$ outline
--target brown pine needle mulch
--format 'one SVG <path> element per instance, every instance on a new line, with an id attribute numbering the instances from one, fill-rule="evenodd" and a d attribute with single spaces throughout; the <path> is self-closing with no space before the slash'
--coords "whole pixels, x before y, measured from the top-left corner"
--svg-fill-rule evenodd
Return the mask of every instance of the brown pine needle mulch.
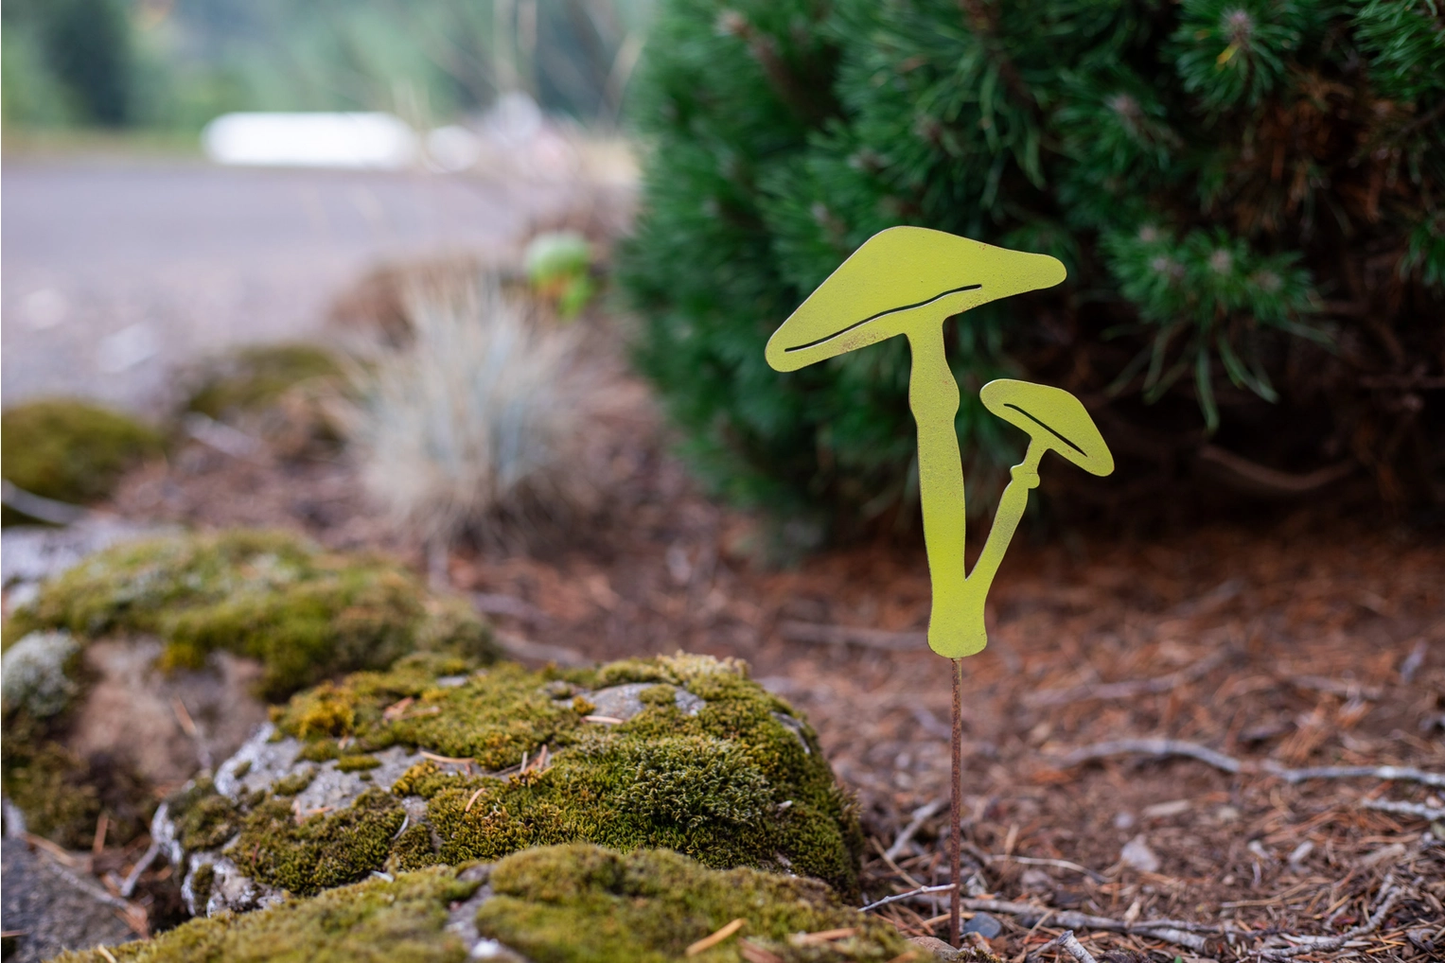
<path id="1" fill-rule="evenodd" d="M 1445 960 L 1445 548 L 1440 538 L 1298 511 L 1282 521 L 1198 530 L 1145 540 L 1096 531 L 1063 533 L 1035 545 L 1021 532 L 991 593 L 991 647 L 967 663 L 965 885 L 979 944 L 1015 963 L 1049 943 L 1044 959 L 1071 952 L 1062 932 L 1099 959 L 1338 960 Z M 783 571 L 754 564 L 759 529 L 699 496 L 675 461 L 661 454 L 655 421 L 641 394 L 632 415 L 614 415 L 585 469 L 606 480 L 609 500 L 599 518 L 533 553 L 454 553 L 448 576 L 490 612 L 516 651 L 544 658 L 606 658 L 684 649 L 745 657 L 768 687 L 809 714 L 841 779 L 857 790 L 870 837 L 863 878 L 868 901 L 946 885 L 949 670 L 922 642 L 929 593 L 921 547 L 862 547 L 819 555 Z M 128 515 L 204 524 L 266 523 L 299 526 L 332 543 L 375 542 L 375 527 L 339 465 L 251 468 L 204 451 L 136 479 L 116 503 Z M 891 901 L 875 909 L 910 934 L 945 935 L 947 893 L 933 891 Z"/>

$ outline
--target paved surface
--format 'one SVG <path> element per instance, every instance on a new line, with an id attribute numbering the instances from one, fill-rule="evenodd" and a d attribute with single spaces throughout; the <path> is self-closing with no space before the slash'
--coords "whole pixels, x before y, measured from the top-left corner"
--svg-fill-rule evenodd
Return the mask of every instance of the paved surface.
<path id="1" fill-rule="evenodd" d="M 48 394 L 83 394 L 143 411 L 163 404 L 176 365 L 233 343 L 305 337 L 319 329 L 330 300 L 369 267 L 379 261 L 500 248 L 517 240 L 533 217 L 564 202 L 565 189 L 503 184 L 445 175 L 216 168 L 197 161 L 67 159 L 47 160 L 8 157 L 3 164 L 3 264 L 0 309 L 3 313 L 3 403 Z"/>

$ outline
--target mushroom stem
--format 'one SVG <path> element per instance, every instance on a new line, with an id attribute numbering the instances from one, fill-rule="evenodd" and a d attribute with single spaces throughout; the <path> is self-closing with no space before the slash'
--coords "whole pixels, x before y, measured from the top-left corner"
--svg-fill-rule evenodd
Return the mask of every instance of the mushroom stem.
<path id="1" fill-rule="evenodd" d="M 920 498 L 932 594 L 928 639 L 931 649 L 945 657 L 956 658 L 976 653 L 986 644 L 980 604 L 977 619 L 970 618 L 967 593 L 965 552 L 966 519 L 964 478 L 955 421 L 961 395 L 946 358 L 941 316 L 936 323 L 918 325 L 908 333 L 912 359 L 909 389 L 910 406 L 917 424 Z"/>
<path id="2" fill-rule="evenodd" d="M 985 545 L 971 572 L 968 576 L 965 595 L 974 602 L 981 619 L 984 600 L 1025 510 L 1029 491 L 1039 485 L 1038 465 L 1048 446 L 1035 437 L 1031 441 L 1023 461 L 1011 469 L 1011 480 L 1003 492 Z"/>

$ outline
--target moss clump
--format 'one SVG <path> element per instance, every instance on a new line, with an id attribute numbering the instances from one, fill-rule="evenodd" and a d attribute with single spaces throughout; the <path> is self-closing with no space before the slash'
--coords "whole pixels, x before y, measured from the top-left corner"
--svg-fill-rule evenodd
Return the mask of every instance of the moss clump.
<path id="1" fill-rule="evenodd" d="M 746 921 L 738 935 L 691 959 L 712 963 L 745 960 L 743 939 L 790 963 L 848 961 L 885 963 L 904 953 L 908 947 L 894 927 L 844 906 L 816 882 L 741 869 L 716 872 L 676 853 L 654 850 L 623 855 L 593 846 L 571 845 L 531 850 L 507 858 L 495 866 L 488 881 L 496 895 L 482 904 L 476 918 L 479 931 L 541 963 L 658 963 L 684 959 L 686 948 L 737 918 Z M 811 946 L 796 946 L 789 938 L 795 934 L 853 927 L 853 937 Z"/>
<path id="2" fill-rule="evenodd" d="M 66 503 L 87 504 L 108 496 L 121 475 L 138 461 L 161 454 L 164 447 L 159 433 L 126 415 L 82 401 L 67 399 L 48 399 L 19 405 L 0 413 L 0 457 L 5 479 L 27 492 Z M 31 520 L 6 505 L 0 520 L 7 525 Z"/>
<path id="3" fill-rule="evenodd" d="M 315 778 L 316 770 L 312 768 L 307 768 L 277 781 L 272 787 L 273 795 L 287 797 L 296 796 L 307 788 Z"/>
<path id="4" fill-rule="evenodd" d="M 364 754 L 355 754 L 338 757 L 336 769 L 343 772 L 357 772 L 378 768 L 382 764 L 375 756 Z"/>
<path id="5" fill-rule="evenodd" d="M 123 944 L 108 948 L 65 953 L 55 958 L 58 963 L 104 963 L 110 960 L 143 963 L 192 963 L 203 959 L 231 963 L 269 963 L 276 960 L 315 961 L 384 961 L 388 963 L 463 963 L 468 952 L 461 937 L 445 930 L 449 905 L 474 893 L 477 884 L 456 879 L 454 871 L 436 870 L 405 875 L 392 881 L 375 880 L 353 887 L 335 890 L 305 901 L 294 901 L 254 913 L 194 920 L 151 940 Z"/>
<path id="6" fill-rule="evenodd" d="M 101 753 L 84 759 L 66 747 L 65 736 L 87 679 L 80 657 L 80 644 L 66 632 L 44 632 L 28 634 L 3 654 L 3 700 L 0 704 L 0 719 L 4 732 L 4 751 L 0 758 L 0 780 L 5 794 L 25 815 L 29 831 L 76 848 L 91 843 L 98 818 L 104 813 L 109 821 L 108 839 L 124 844 L 143 830 L 153 805 L 142 781 L 129 761 Z"/>
<path id="7" fill-rule="evenodd" d="M 217 848 L 237 834 L 241 823 L 240 813 L 231 801 L 215 791 L 211 778 L 202 778 L 168 799 L 170 812 L 176 827 L 176 838 L 185 850 L 193 851 Z"/>
<path id="8" fill-rule="evenodd" d="M 448 651 L 487 662 L 496 655 L 487 629 L 462 601 L 436 599 L 398 565 L 376 559 L 328 554 L 291 534 L 240 530 L 208 535 L 186 535 L 124 545 L 101 552 L 44 586 L 37 597 L 14 613 L 3 630 L 6 644 L 39 629 L 65 629 L 80 637 L 129 632 L 154 634 L 167 643 L 162 662 L 166 667 L 200 667 L 213 650 L 224 650 L 258 659 L 264 664 L 263 695 L 276 698 L 344 671 L 381 667 L 414 650 Z"/>
<path id="9" fill-rule="evenodd" d="M 301 343 L 283 343 L 246 347 L 212 364 L 202 377 L 187 403 L 186 408 L 218 420 L 232 414 L 254 411 L 274 404 L 290 391 L 303 383 L 326 379 L 338 379 L 342 373 L 341 366 L 331 353 L 316 345 Z"/>
<path id="10" fill-rule="evenodd" d="M 338 736 L 350 739 L 348 751 L 368 753 L 400 745 L 473 762 L 491 773 L 449 771 L 431 760 L 416 764 L 391 786 L 395 796 L 418 796 L 426 801 L 428 822 L 442 842 L 435 853 L 419 834 L 405 834 L 387 847 L 340 857 L 366 871 L 387 865 L 413 866 L 436 860 L 450 864 L 498 858 L 528 847 L 583 840 L 625 851 L 665 846 L 713 866 L 787 869 L 824 880 L 846 893 L 854 893 L 861 836 L 851 800 L 837 785 L 810 729 L 783 703 L 748 680 L 742 663 L 689 656 L 631 661 L 568 674 L 566 679 L 502 664 L 441 686 L 442 660 L 420 656 L 401 661 L 392 672 L 356 673 L 342 682 L 298 695 L 276 719 L 281 732 L 312 739 L 331 758 Z M 576 695 L 576 686 L 594 690 L 625 683 L 650 683 L 641 711 L 620 726 L 585 722 L 593 704 Z M 345 705 L 351 720 L 343 727 L 316 727 L 317 705 Z M 677 689 L 705 700 L 693 715 L 678 708 Z M 255 845 L 277 852 L 288 843 L 259 832 Z M 313 892 L 318 882 L 288 876 L 287 889 Z M 533 763 L 525 772 L 514 771 L 525 755 Z"/>
<path id="11" fill-rule="evenodd" d="M 495 950 L 494 940 L 538 963 L 665 963 L 692 959 L 701 963 L 744 963 L 747 959 L 778 958 L 787 963 L 885 963 L 906 954 L 908 946 L 892 926 L 844 906 L 818 882 L 742 869 L 715 871 L 668 851 L 640 851 L 624 855 L 585 844 L 535 849 L 506 858 L 492 867 L 435 868 L 365 882 L 251 913 L 194 920 L 154 939 L 108 948 L 109 958 L 126 963 L 179 963 L 183 961 L 374 960 L 390 963 L 462 963 L 477 945 Z M 746 922 L 738 934 L 691 958 L 685 948 L 739 917 Z M 812 944 L 795 942 L 796 934 L 852 928 L 851 937 Z M 107 957 L 98 949 L 57 956 L 57 963 L 102 963 Z M 468 901 L 484 876 L 493 893 L 474 910 Z M 477 933 L 468 935 L 464 924 L 474 921 Z"/>
<path id="12" fill-rule="evenodd" d="M 299 812 L 283 799 L 273 797 L 265 800 L 246 816 L 233 858 L 259 881 L 302 895 L 355 882 L 382 867 L 390 853 L 391 843 L 402 829 L 406 818 L 398 798 L 380 789 L 365 791 L 350 807 L 334 812 L 313 813 Z"/>

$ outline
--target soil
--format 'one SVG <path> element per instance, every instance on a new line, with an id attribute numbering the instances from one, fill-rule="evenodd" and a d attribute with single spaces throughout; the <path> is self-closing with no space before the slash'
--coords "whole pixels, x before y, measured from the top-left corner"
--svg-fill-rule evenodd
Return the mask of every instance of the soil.
<path id="1" fill-rule="evenodd" d="M 1016 963 L 1071 925 L 1089 951 L 1122 959 L 1250 958 L 1272 937 L 1333 936 L 1359 926 L 1398 887 L 1375 927 L 1340 946 L 1294 943 L 1293 960 L 1445 958 L 1445 820 L 1368 808 L 1390 800 L 1440 810 L 1445 784 L 1373 777 L 1284 779 L 1269 767 L 1398 766 L 1445 774 L 1445 547 L 1437 537 L 1295 509 L 1268 520 L 1140 535 L 1069 528 L 1016 539 L 991 595 L 989 649 L 964 663 L 964 864 L 974 893 L 1038 907 L 1032 916 L 994 907 L 1001 930 L 981 943 Z M 870 836 L 864 892 L 872 900 L 947 880 L 950 670 L 921 640 L 930 598 L 921 546 L 894 541 L 833 549 L 786 566 L 764 564 L 765 530 L 755 519 L 704 497 L 675 458 L 644 385 L 618 373 L 577 468 L 596 481 L 603 500 L 591 518 L 451 552 L 444 577 L 490 612 L 513 650 L 592 660 L 684 650 L 746 658 L 758 679 L 809 715 L 841 780 L 856 790 Z M 425 553 L 378 523 L 343 459 L 242 461 L 194 444 L 171 461 L 132 474 L 109 509 L 132 521 L 210 526 L 265 524 L 300 529 L 335 547 L 381 546 L 424 566 Z M 1135 924 L 1165 918 L 1230 929 L 1231 941 L 1210 932 L 1195 946 L 1070 924 L 1071 911 Z M 1072 765 L 1064 757 L 1109 740 L 1175 739 L 1225 754 L 1224 769 L 1189 755 L 1126 752 Z M 878 909 L 910 935 L 947 936 L 946 902 L 925 894 Z"/>

